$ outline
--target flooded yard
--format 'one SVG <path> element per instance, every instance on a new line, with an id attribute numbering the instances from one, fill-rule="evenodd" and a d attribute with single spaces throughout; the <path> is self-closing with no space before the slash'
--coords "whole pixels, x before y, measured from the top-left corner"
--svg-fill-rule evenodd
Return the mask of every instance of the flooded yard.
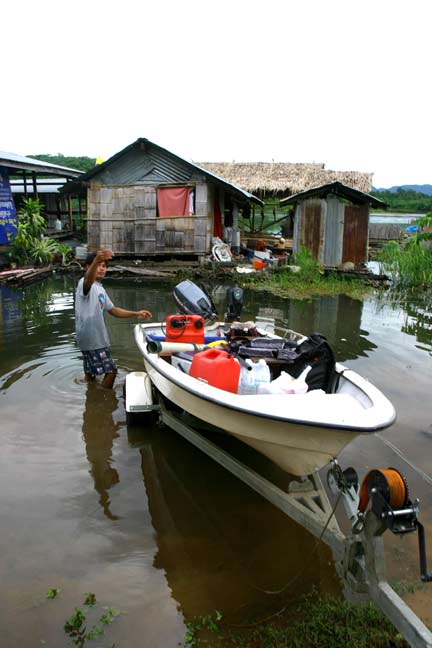
<path id="1" fill-rule="evenodd" d="M 137 648 L 174 648 L 185 640 L 185 618 L 220 611 L 229 622 L 242 623 L 254 617 L 265 617 L 315 587 L 323 593 L 339 593 L 341 588 L 327 547 L 317 549 L 314 538 L 226 471 L 168 429 L 155 424 L 127 429 L 122 384 L 128 371 L 143 369 L 134 341 L 132 320 L 107 317 L 112 352 L 120 371 L 113 392 L 83 382 L 82 361 L 74 341 L 74 292 L 78 277 L 55 277 L 23 291 L 0 287 L 0 499 L 2 520 L 0 578 L 0 620 L 2 646 L 28 648 L 43 645 L 59 648 L 70 645 L 62 627 L 66 619 L 83 601 L 87 592 L 93 592 L 101 606 L 116 607 L 122 613 L 108 629 L 105 644 Z M 271 308 L 279 323 L 307 334 L 317 331 L 327 336 L 337 359 L 369 379 L 395 404 L 398 421 L 387 431 L 356 439 L 339 457 L 342 467 L 355 466 L 361 478 L 371 467 L 395 467 L 407 477 L 412 497 L 421 497 L 421 519 L 427 531 L 429 568 L 432 562 L 432 299 L 383 298 L 377 295 L 362 303 L 340 295 L 305 301 L 286 300 L 261 292 L 246 291 L 243 319 L 251 319 Z M 387 537 L 389 581 L 416 585 L 406 599 L 426 623 L 432 623 L 429 601 L 432 585 L 420 586 L 416 537 Z M 129 309 L 149 308 L 157 321 L 176 310 L 168 284 L 108 280 L 104 283 L 115 305 Z M 225 292 L 224 286 L 212 286 L 214 300 L 220 304 Z M 62 589 L 55 600 L 45 598 L 50 587 Z"/>

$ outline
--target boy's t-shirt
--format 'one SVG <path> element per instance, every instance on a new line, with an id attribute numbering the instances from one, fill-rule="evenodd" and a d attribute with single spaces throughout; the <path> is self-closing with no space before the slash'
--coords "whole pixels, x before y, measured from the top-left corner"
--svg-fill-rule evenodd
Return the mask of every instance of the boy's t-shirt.
<path id="1" fill-rule="evenodd" d="M 109 339 L 104 319 L 104 312 L 112 309 L 114 305 L 100 282 L 95 281 L 92 285 L 87 295 L 84 295 L 84 278 L 80 278 L 76 292 L 75 307 L 76 339 L 79 347 L 82 351 L 101 349 L 109 346 Z"/>

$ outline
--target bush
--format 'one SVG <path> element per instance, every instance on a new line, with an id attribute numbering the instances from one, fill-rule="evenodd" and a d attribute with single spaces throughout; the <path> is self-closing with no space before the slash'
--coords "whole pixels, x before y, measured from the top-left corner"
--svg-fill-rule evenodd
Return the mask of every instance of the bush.
<path id="1" fill-rule="evenodd" d="M 34 238 L 30 243 L 28 249 L 28 253 L 31 260 L 38 264 L 42 264 L 51 263 L 54 257 L 57 250 L 57 245 L 55 240 L 48 238 L 40 238 L 38 239 Z"/>
<path id="2" fill-rule="evenodd" d="M 26 263 L 30 262 L 41 263 L 49 263 L 53 260 L 56 249 L 56 243 L 53 239 L 41 237 L 46 230 L 46 221 L 43 215 L 43 205 L 39 199 L 34 199 L 28 198 L 23 201 L 23 205 L 19 212 L 19 217 L 17 229 L 17 233 L 12 240 L 12 244 L 8 256 L 13 260 Z"/>

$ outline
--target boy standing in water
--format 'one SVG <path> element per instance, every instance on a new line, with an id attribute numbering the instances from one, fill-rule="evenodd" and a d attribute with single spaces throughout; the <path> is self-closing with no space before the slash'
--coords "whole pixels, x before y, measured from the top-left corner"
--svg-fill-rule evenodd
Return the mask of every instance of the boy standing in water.
<path id="1" fill-rule="evenodd" d="M 150 319 L 152 315 L 148 310 L 130 311 L 114 306 L 101 283 L 107 271 L 107 263 L 113 256 L 113 252 L 109 249 L 100 248 L 96 253 L 89 254 L 86 259 L 86 271 L 84 277 L 80 279 L 76 293 L 75 311 L 76 319 L 76 335 L 77 343 L 83 355 L 85 377 L 87 381 L 94 380 L 98 376 L 104 375 L 102 386 L 112 389 L 117 373 L 117 367 L 111 356 L 109 349 L 109 340 L 104 318 L 105 311 L 116 317 Z"/>

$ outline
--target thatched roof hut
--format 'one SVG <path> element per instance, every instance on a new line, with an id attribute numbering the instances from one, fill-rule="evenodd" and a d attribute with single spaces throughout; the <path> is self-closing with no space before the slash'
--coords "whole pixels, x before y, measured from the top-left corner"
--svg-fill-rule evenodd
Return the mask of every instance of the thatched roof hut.
<path id="1" fill-rule="evenodd" d="M 281 197 L 293 195 L 311 188 L 335 182 L 339 182 L 345 185 L 366 193 L 372 191 L 372 173 L 365 173 L 353 171 L 334 171 L 325 169 L 325 165 L 321 163 L 292 163 L 270 162 L 255 162 L 247 163 L 235 162 L 229 163 L 199 162 L 200 166 L 233 184 L 249 192 L 260 196 L 269 195 Z"/>

